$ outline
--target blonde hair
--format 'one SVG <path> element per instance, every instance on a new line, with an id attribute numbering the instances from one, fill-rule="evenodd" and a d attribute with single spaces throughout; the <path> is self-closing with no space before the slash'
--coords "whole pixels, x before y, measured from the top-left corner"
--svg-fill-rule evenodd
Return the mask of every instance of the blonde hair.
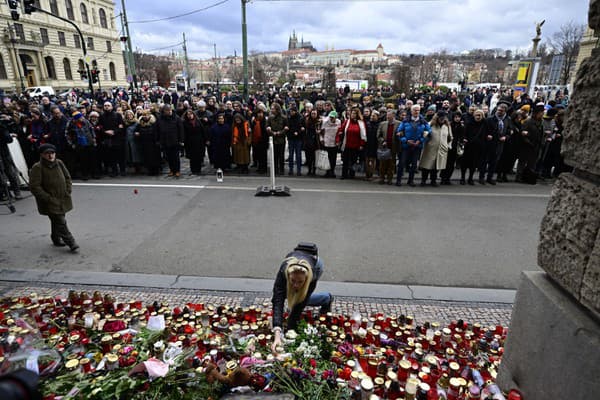
<path id="1" fill-rule="evenodd" d="M 287 283 L 287 296 L 288 306 L 291 310 L 298 304 L 302 303 L 307 298 L 308 289 L 313 277 L 312 269 L 311 266 L 307 260 L 291 256 L 284 260 L 287 265 L 285 270 L 285 274 Z M 301 273 L 305 275 L 305 281 L 301 288 L 297 290 L 294 290 L 291 285 L 289 277 L 293 273 Z"/>

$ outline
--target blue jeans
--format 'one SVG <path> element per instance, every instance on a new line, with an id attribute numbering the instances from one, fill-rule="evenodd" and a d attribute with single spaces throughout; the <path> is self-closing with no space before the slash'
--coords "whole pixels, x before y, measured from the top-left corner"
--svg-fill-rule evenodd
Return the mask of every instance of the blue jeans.
<path id="1" fill-rule="evenodd" d="M 416 147 L 409 147 L 403 149 L 400 156 L 397 169 L 397 183 L 400 183 L 403 173 L 404 168 L 407 168 L 409 173 L 408 181 L 409 183 L 413 182 L 418 160 L 420 157 L 421 149 Z"/>
<path id="2" fill-rule="evenodd" d="M 316 306 L 323 307 L 329 305 L 332 297 L 330 293 L 326 292 L 321 292 L 317 293 L 312 293 L 308 299 L 307 306 Z M 316 276 L 317 281 L 319 280 L 323 272 L 323 267 L 324 265 L 321 258 L 318 258 L 314 268 L 313 272 Z"/>
<path id="3" fill-rule="evenodd" d="M 302 166 L 302 140 L 298 139 L 292 139 L 288 141 L 288 148 L 289 156 L 288 154 L 289 167 L 289 171 L 293 173 L 294 161 L 296 161 L 297 172 L 300 173 Z"/>

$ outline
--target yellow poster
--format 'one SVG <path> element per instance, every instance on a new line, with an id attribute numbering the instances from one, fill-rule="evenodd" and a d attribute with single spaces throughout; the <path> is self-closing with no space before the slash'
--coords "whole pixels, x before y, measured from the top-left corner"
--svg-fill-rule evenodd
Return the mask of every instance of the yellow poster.
<path id="1" fill-rule="evenodd" d="M 526 81 L 527 79 L 528 67 L 522 66 L 518 69 L 517 81 Z"/>

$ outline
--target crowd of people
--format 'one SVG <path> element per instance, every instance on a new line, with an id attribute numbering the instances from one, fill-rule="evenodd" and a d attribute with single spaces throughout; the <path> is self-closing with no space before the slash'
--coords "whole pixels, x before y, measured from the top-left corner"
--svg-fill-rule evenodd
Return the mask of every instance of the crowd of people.
<path id="1" fill-rule="evenodd" d="M 28 167 L 39 161 L 39 147 L 51 143 L 73 178 L 85 180 L 136 174 L 158 175 L 166 172 L 169 177 L 181 177 L 181 156 L 189 158 L 190 174 L 199 175 L 206 171 L 206 155 L 211 168 L 229 173 L 267 173 L 268 139 L 273 137 L 275 174 L 299 175 L 317 176 L 317 161 L 326 159 L 327 166 L 319 165 L 323 177 L 336 178 L 337 154 L 341 154 L 341 179 L 364 179 L 392 185 L 450 185 L 455 168 L 460 170 L 459 184 L 492 184 L 507 182 L 514 172 L 516 182 L 534 183 L 539 178 L 551 178 L 568 169 L 560 154 L 567 96 L 560 91 L 550 100 L 544 96 L 532 99 L 526 94 L 515 97 L 510 89 L 479 88 L 469 93 L 433 91 L 426 93 L 417 91 L 390 96 L 390 92 L 372 91 L 351 92 L 345 88 L 328 98 L 326 93 L 314 91 L 302 97 L 299 91 L 268 90 L 255 92 L 245 102 L 237 92 L 167 93 L 160 95 L 151 90 L 143 90 L 131 95 L 123 90 L 99 93 L 93 99 L 74 93 L 64 98 L 45 96 L 38 98 L 5 98 L 1 107 L 3 137 L 11 136 L 18 140 Z M 14 192 L 18 190 L 9 176 L 1 181 L 5 185 L 8 179 Z M 420 183 L 415 177 L 420 171 Z"/>

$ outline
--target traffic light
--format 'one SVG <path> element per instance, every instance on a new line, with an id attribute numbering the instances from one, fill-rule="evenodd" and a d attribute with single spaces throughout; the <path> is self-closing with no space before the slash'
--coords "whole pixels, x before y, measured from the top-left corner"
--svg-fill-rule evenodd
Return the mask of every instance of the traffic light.
<path id="1" fill-rule="evenodd" d="M 24 11 L 26 14 L 30 14 L 38 9 L 35 6 L 35 0 L 24 0 Z"/>
<path id="2" fill-rule="evenodd" d="M 14 21 L 18 21 L 19 19 L 19 14 L 17 10 L 18 4 L 18 0 L 8 0 L 8 4 L 11 11 L 11 16 Z"/>
<path id="3" fill-rule="evenodd" d="M 92 83 L 97 83 L 98 81 L 99 74 L 99 70 L 95 68 L 90 71 L 92 79 Z"/>

